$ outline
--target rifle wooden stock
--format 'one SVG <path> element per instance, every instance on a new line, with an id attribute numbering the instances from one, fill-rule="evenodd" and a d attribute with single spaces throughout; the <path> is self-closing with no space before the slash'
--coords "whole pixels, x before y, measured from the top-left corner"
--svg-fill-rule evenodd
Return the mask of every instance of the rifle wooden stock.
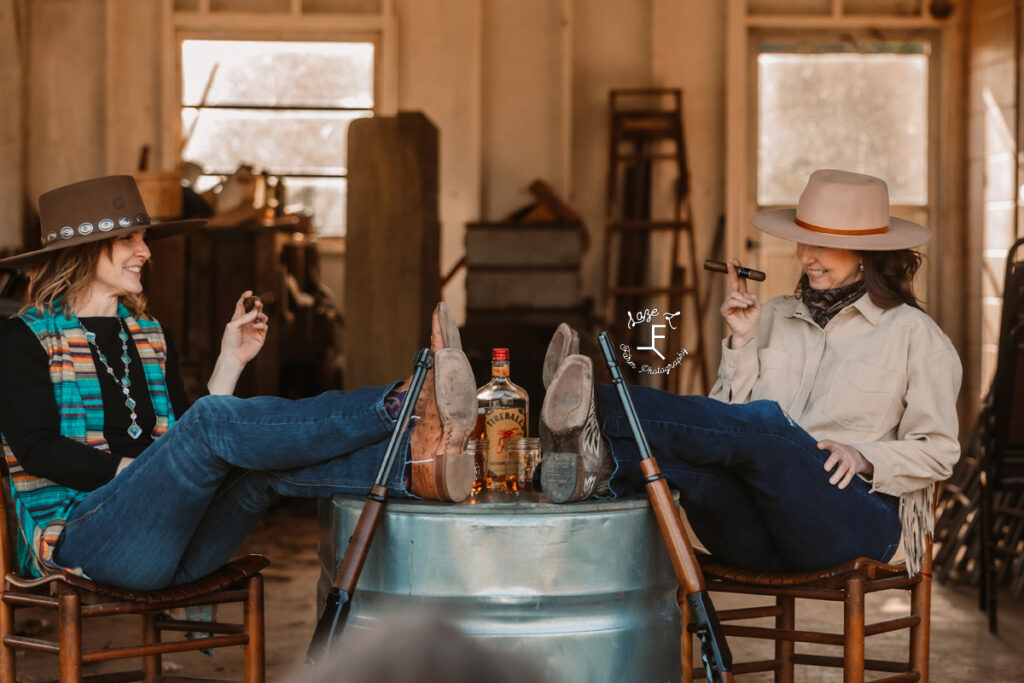
<path id="1" fill-rule="evenodd" d="M 334 584 L 341 590 L 350 594 L 354 591 L 363 567 L 379 522 L 384 512 L 387 493 L 387 488 L 376 483 L 372 488 L 364 504 L 348 545 Z"/>
<path id="2" fill-rule="evenodd" d="M 409 422 L 427 372 L 432 363 L 432 352 L 422 348 L 417 354 L 414 362 L 415 370 L 407 393 L 375 479 L 351 536 L 333 585 L 329 592 L 309 646 L 306 657 L 307 663 L 314 664 L 323 659 L 330 651 L 345 625 L 351 605 L 351 601 L 379 522 L 384 512 L 388 491 L 386 484 L 396 458 L 401 438 Z"/>
<path id="3" fill-rule="evenodd" d="M 658 524 L 665 545 L 676 576 L 686 595 L 705 590 L 705 583 L 695 555 L 686 535 L 685 529 L 667 483 L 653 457 L 642 459 L 640 465 L 646 481 L 646 487 Z"/>

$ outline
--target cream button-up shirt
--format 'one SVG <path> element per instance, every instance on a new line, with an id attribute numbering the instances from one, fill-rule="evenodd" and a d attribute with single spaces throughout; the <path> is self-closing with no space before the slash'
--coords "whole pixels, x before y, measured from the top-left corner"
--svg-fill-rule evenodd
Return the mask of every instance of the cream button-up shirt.
<path id="1" fill-rule="evenodd" d="M 926 487 L 949 476 L 960 454 L 956 405 L 962 374 L 960 359 L 950 341 L 926 313 L 905 304 L 886 311 L 874 305 L 866 295 L 841 311 L 822 329 L 813 320 L 807 306 L 791 295 L 765 301 L 756 337 L 739 349 L 729 349 L 729 338 L 725 339 L 717 381 L 709 396 L 725 402 L 740 403 L 761 399 L 774 399 L 791 418 L 817 440 L 829 439 L 855 447 L 873 465 L 872 490 L 897 496 Z"/>

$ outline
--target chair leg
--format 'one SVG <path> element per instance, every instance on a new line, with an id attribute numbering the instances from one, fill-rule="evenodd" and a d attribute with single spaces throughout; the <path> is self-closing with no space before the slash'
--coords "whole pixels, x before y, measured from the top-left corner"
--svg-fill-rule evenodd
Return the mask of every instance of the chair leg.
<path id="1" fill-rule="evenodd" d="M 142 616 L 142 629 L 141 638 L 142 644 L 152 644 L 160 642 L 160 633 L 156 626 L 156 620 L 158 615 L 154 613 L 144 613 Z M 145 683 L 154 683 L 162 672 L 162 663 L 160 654 L 154 654 L 141 657 Z"/>
<path id="2" fill-rule="evenodd" d="M 73 593 L 65 593 L 59 596 L 58 613 L 58 623 L 60 654 L 61 683 L 81 683 L 83 674 L 82 667 L 81 616 L 81 608 L 80 597 Z"/>
<path id="3" fill-rule="evenodd" d="M 263 580 L 261 575 L 257 574 L 247 580 L 248 596 L 244 606 L 244 629 L 249 637 L 249 641 L 245 648 L 245 683 L 264 683 L 265 669 L 264 610 Z"/>
<path id="4" fill-rule="evenodd" d="M 986 559 L 985 563 L 987 598 L 987 610 L 989 619 L 988 628 L 990 633 L 995 634 L 998 628 L 998 577 L 996 565 L 996 551 L 999 541 L 999 530 L 996 526 L 995 503 L 995 493 L 989 488 L 986 503 Z"/>
<path id="5" fill-rule="evenodd" d="M 981 608 L 987 612 L 989 632 L 995 634 L 998 628 L 997 617 L 997 596 L 998 590 L 995 563 L 995 546 L 997 542 L 995 537 L 993 508 L 994 504 L 994 493 L 991 488 L 990 480 L 982 484 L 982 491 L 979 509 L 981 535 L 980 542 L 981 550 L 980 554 L 981 566 L 980 592 L 979 596 L 982 603 Z"/>
<path id="6" fill-rule="evenodd" d="M 982 475 L 982 481 L 978 503 L 977 520 L 979 531 L 979 555 L 978 559 L 980 564 L 979 579 L 979 610 L 988 613 L 988 571 L 989 551 L 988 547 L 989 535 L 987 518 L 988 516 L 986 500 L 988 494 L 987 489 L 986 477 Z"/>
<path id="7" fill-rule="evenodd" d="M 919 683 L 927 683 L 929 676 L 930 637 L 930 605 L 932 574 L 932 559 L 929 551 L 923 559 L 920 576 L 920 582 L 913 587 L 911 593 L 911 613 L 920 616 L 920 623 L 910 629 L 910 662 L 911 670 L 920 673 Z"/>
<path id="8" fill-rule="evenodd" d="M 688 626 L 692 618 L 691 610 L 682 589 L 678 589 L 676 598 L 681 617 L 681 649 L 682 679 L 683 683 L 690 683 L 693 679 L 693 637 L 688 630 Z"/>
<path id="9" fill-rule="evenodd" d="M 794 683 L 794 667 L 791 658 L 794 652 L 794 642 L 790 640 L 775 640 L 775 658 L 781 662 L 781 668 L 775 673 L 775 683 Z M 783 612 L 776 617 L 775 627 L 778 629 L 795 630 L 795 598 L 791 596 L 776 596 L 776 604 Z"/>
<path id="10" fill-rule="evenodd" d="M 16 681 L 16 651 L 3 644 L 3 638 L 14 633 L 14 609 L 3 600 L 3 592 L 0 590 L 0 681 Z"/>
<path id="11" fill-rule="evenodd" d="M 845 583 L 844 628 L 844 683 L 864 683 L 864 664 L 865 652 L 864 648 L 865 628 L 864 595 L 864 580 L 860 577 L 852 577 Z"/>

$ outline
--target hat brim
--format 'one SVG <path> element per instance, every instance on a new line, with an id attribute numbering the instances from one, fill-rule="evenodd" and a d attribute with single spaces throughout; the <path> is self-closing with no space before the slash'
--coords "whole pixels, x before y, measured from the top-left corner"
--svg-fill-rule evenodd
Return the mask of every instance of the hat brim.
<path id="1" fill-rule="evenodd" d="M 22 267 L 36 265 L 52 253 L 89 243 L 118 237 L 143 229 L 147 230 L 146 239 L 150 241 L 167 238 L 184 233 L 203 226 L 207 223 L 207 219 L 186 219 L 181 220 L 153 223 L 146 225 L 140 225 L 125 229 L 121 229 L 111 232 L 95 232 L 86 236 L 76 236 L 75 242 L 63 242 L 59 240 L 39 249 L 0 259 L 0 268 Z"/>
<path id="2" fill-rule="evenodd" d="M 751 217 L 751 223 L 761 231 L 792 241 L 809 245 L 860 251 L 884 251 L 913 248 L 922 245 L 931 239 L 931 232 L 925 227 L 907 220 L 890 216 L 890 229 L 884 233 L 868 235 L 845 235 L 817 232 L 800 226 L 794 222 L 796 209 L 774 209 L 760 212 Z"/>

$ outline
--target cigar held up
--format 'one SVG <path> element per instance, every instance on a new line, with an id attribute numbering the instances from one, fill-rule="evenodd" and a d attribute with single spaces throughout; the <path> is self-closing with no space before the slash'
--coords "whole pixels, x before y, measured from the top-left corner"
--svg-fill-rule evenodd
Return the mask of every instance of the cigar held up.
<path id="1" fill-rule="evenodd" d="M 757 281 L 764 281 L 766 276 L 764 272 L 749 268 L 743 267 L 736 267 L 737 275 L 742 278 L 746 278 Z M 722 273 L 728 273 L 727 264 L 723 262 L 709 259 L 704 261 L 704 269 L 710 271 Z"/>

